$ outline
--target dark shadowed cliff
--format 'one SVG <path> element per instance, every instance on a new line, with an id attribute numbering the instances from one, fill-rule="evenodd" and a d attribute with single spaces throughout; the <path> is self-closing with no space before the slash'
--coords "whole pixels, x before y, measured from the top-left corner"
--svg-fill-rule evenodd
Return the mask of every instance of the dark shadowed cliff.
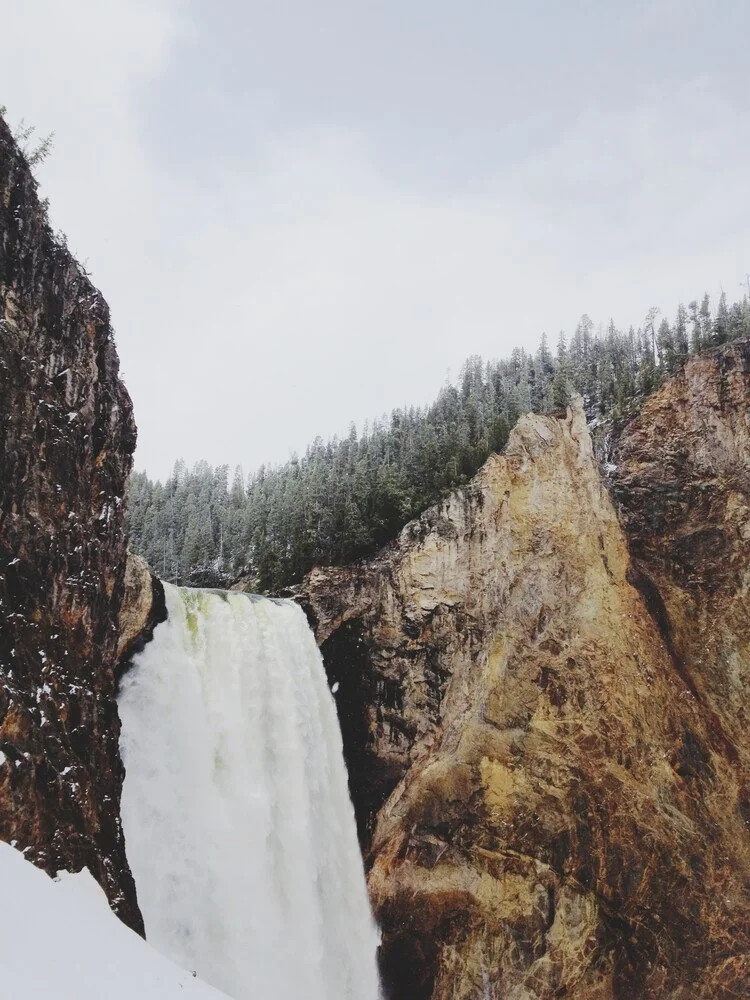
<path id="1" fill-rule="evenodd" d="M 29 858 L 50 872 L 87 866 L 104 887 L 115 910 L 131 927 L 142 929 L 118 816 L 123 773 L 118 750 L 119 723 L 114 696 L 119 611 L 125 566 L 122 499 L 136 440 L 130 399 L 118 375 L 118 363 L 106 302 L 48 228 L 32 176 L 0 117 L 0 838 L 17 844 Z"/>

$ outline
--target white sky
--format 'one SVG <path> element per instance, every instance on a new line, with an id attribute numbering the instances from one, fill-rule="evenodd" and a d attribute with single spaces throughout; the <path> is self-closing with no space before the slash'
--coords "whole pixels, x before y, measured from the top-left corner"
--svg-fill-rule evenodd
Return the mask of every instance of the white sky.
<path id="1" fill-rule="evenodd" d="M 750 268 L 750 65 L 746 57 L 750 7 L 744 0 L 587 0 L 519 2 L 439 0 L 278 0 L 273 4 L 235 0 L 1 0 L 0 104 L 56 136 L 54 154 L 38 172 L 55 227 L 63 229 L 111 305 L 124 377 L 134 401 L 140 437 L 135 465 L 163 478 L 177 457 L 253 468 L 265 461 L 282 461 L 318 434 L 326 437 L 403 404 L 428 402 L 469 353 L 503 357 L 516 345 L 535 348 L 544 329 L 553 340 L 587 311 L 596 322 L 639 323 L 652 304 L 672 315 L 678 302 L 725 289 L 733 300 Z"/>

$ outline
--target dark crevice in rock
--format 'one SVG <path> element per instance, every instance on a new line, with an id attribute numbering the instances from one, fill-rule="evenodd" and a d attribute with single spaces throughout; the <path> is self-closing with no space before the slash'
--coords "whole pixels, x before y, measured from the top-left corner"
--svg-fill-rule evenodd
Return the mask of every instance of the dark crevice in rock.
<path id="1" fill-rule="evenodd" d="M 324 643 L 321 649 L 329 685 L 334 692 L 341 730 L 351 798 L 354 806 L 360 843 L 364 857 L 368 854 L 376 814 L 403 774 L 403 769 L 390 769 L 380 761 L 369 737 L 368 707 L 375 705 L 397 706 L 399 702 L 398 688 L 393 683 L 374 681 L 370 667 L 367 644 L 363 636 L 363 624 L 360 618 L 345 623 Z"/>
<path id="2" fill-rule="evenodd" d="M 399 932 L 390 934 L 379 950 L 379 969 L 384 996 L 384 1000 L 430 1000 L 433 994 L 437 953 L 437 947 L 428 944 L 421 933 L 411 933 L 407 928 Z"/>

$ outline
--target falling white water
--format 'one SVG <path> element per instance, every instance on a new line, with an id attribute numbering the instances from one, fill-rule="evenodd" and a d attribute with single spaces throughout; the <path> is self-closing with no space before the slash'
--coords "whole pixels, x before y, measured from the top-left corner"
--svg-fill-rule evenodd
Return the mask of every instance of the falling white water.
<path id="1" fill-rule="evenodd" d="M 121 803 L 126 844 L 149 941 L 165 954 L 238 1000 L 377 1000 L 376 931 L 370 913 L 335 708 L 318 649 L 301 609 L 292 603 L 165 586 L 168 615 L 124 679 L 119 704 L 122 721 L 121 746 L 127 773 Z"/>

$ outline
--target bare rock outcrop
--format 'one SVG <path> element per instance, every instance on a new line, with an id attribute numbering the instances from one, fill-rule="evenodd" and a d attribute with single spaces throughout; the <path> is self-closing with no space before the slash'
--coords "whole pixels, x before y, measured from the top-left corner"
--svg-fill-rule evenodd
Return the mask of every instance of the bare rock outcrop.
<path id="1" fill-rule="evenodd" d="M 663 428 L 651 427 L 665 405 L 658 394 L 617 444 L 617 497 L 627 538 L 596 463 L 580 399 L 561 418 L 527 415 L 514 429 L 504 454 L 491 457 L 472 483 L 425 513 L 374 559 L 349 568 L 316 570 L 307 577 L 300 595 L 321 643 L 331 682 L 335 682 L 352 790 L 368 864 L 370 893 L 382 928 L 381 969 L 390 1000 L 522 1000 L 638 998 L 718 998 L 745 995 L 750 987 L 750 841 L 743 803 L 747 778 L 741 721 L 747 708 L 747 649 L 740 619 L 747 569 L 740 510 L 725 528 L 733 540 L 720 605 L 738 609 L 724 612 L 714 646 L 697 651 L 710 635 L 711 566 L 688 569 L 694 546 L 669 541 L 674 508 L 664 499 L 664 524 L 654 527 L 636 492 L 649 479 L 656 494 L 668 468 L 660 461 L 644 472 L 647 439 L 668 441 Z M 746 380 L 716 425 L 727 455 L 717 492 L 741 478 L 749 460 L 744 428 L 749 400 Z M 675 412 L 672 439 L 703 455 L 702 430 L 688 440 Z M 718 523 L 742 505 L 729 495 L 713 501 Z M 707 623 L 676 638 L 686 618 L 696 615 Z M 683 377 L 700 383 L 708 374 L 695 369 Z M 681 398 L 688 410 L 696 405 L 686 388 Z"/>
<path id="2" fill-rule="evenodd" d="M 142 650 L 146 643 L 152 639 L 155 626 L 166 619 L 167 615 L 163 585 L 159 579 L 153 575 L 145 559 L 128 552 L 124 580 L 124 588 L 118 623 L 118 644 L 117 649 L 118 673 L 127 668 L 127 664 L 134 655 Z"/>
<path id="3" fill-rule="evenodd" d="M 152 575 L 145 558 L 128 553 L 125 571 L 123 597 L 119 613 L 117 659 L 123 658 L 139 640 L 148 626 L 153 604 L 153 594 Z"/>
<path id="4" fill-rule="evenodd" d="M 119 365 L 106 303 L 47 224 L 31 172 L 0 117 L 0 839 L 15 842 L 31 860 L 51 873 L 88 867 L 105 890 L 114 909 L 132 928 L 143 930 L 118 812 L 123 771 L 118 749 L 119 721 L 115 700 L 118 621 L 126 559 L 122 502 L 136 439 L 131 402 L 118 374 Z"/>

